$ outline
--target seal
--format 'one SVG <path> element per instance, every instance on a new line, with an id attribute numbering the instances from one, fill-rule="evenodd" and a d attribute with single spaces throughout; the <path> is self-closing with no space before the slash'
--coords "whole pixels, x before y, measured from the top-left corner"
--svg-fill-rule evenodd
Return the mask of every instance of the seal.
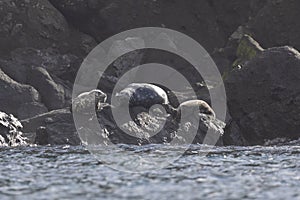
<path id="1" fill-rule="evenodd" d="M 107 95 L 103 92 L 101 90 L 95 89 L 94 90 L 90 90 L 92 91 L 82 93 L 72 100 L 71 111 L 76 111 L 77 113 L 86 114 L 88 113 L 85 113 L 89 110 L 94 109 L 97 111 L 101 110 L 103 104 L 105 104 L 107 99 Z"/>
<path id="2" fill-rule="evenodd" d="M 149 83 L 131 83 L 125 88 L 116 94 L 116 105 L 112 105 L 121 109 L 125 109 L 129 107 L 129 113 L 132 120 L 136 122 L 139 126 L 141 124 L 138 118 L 139 114 L 143 112 L 149 112 L 151 107 L 153 114 L 158 115 L 162 115 L 164 116 L 169 114 L 172 109 L 169 103 L 167 92 L 160 87 L 156 85 Z M 162 106 L 161 109 L 153 106 Z"/>
<path id="3" fill-rule="evenodd" d="M 177 113 L 177 116 L 181 114 L 181 112 L 183 109 L 186 110 L 187 113 L 200 114 L 204 114 L 208 116 L 213 119 L 217 118 L 216 117 L 215 113 L 213 110 L 205 101 L 201 100 L 189 100 L 180 104 L 178 108 L 176 109 Z"/>
<path id="4" fill-rule="evenodd" d="M 132 83 L 127 86 L 127 87 L 116 94 L 117 101 L 119 105 L 125 105 L 125 106 L 129 105 L 129 107 L 137 107 L 139 106 L 148 109 L 152 106 L 156 104 L 164 105 L 168 105 L 169 103 L 168 97 L 166 92 L 161 88 L 155 85 L 147 83 Z"/>
<path id="5" fill-rule="evenodd" d="M 190 131 L 198 131 L 194 138 L 192 144 L 205 144 L 212 145 L 223 146 L 223 139 L 224 129 L 226 124 L 220 120 L 217 119 L 215 113 L 211 107 L 205 101 L 201 100 L 189 100 L 180 104 L 180 105 L 177 109 L 177 115 L 175 118 L 176 122 L 181 124 L 180 126 L 184 133 L 187 133 L 188 138 Z"/>
<path id="6" fill-rule="evenodd" d="M 41 126 L 37 128 L 36 131 L 36 135 L 35 139 L 34 144 L 41 145 L 45 145 L 49 144 L 48 142 L 48 138 L 49 136 L 47 130 L 47 128 L 43 126 Z"/>

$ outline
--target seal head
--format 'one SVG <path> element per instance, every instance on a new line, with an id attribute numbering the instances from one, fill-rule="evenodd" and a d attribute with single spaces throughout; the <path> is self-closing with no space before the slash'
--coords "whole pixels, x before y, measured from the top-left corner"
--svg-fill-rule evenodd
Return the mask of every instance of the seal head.
<path id="1" fill-rule="evenodd" d="M 178 116 L 179 114 L 180 116 L 182 109 L 186 110 L 186 113 L 191 113 L 195 115 L 198 114 L 204 114 L 214 119 L 216 118 L 215 112 L 213 110 L 205 101 L 201 100 L 188 100 L 190 101 L 186 101 L 182 103 L 181 103 L 177 109 Z"/>
<path id="2" fill-rule="evenodd" d="M 92 91 L 82 93 L 72 100 L 72 107 L 71 111 L 77 111 L 75 112 L 80 113 L 84 114 L 89 110 L 94 109 L 97 111 L 101 110 L 102 105 L 105 104 L 105 103 L 107 99 L 107 95 L 103 92 L 101 90 L 95 89 L 94 90 L 90 90 Z"/>

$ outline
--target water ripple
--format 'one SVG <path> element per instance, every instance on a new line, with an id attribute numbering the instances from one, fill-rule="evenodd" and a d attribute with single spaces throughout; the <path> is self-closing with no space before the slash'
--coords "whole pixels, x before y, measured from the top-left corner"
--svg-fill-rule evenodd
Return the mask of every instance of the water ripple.
<path id="1" fill-rule="evenodd" d="M 45 147 L 34 146 L 30 147 L 0 148 L 1 169 L 0 176 L 0 199 L 94 199 L 104 198 L 121 199 L 125 198 L 136 199 L 239 199 L 300 199 L 299 185 L 300 181 L 300 146 L 294 143 L 289 145 L 273 147 L 214 147 L 207 156 L 203 157 L 202 153 L 207 153 L 205 148 L 193 144 L 180 159 L 163 169 L 151 170 L 140 173 L 128 173 L 114 170 L 108 167 L 104 163 L 97 160 L 83 147 L 57 146 L 53 147 L 49 146 Z M 169 156 L 186 147 L 167 147 L 158 145 L 138 146 L 119 145 L 111 148 L 110 154 L 117 162 L 123 156 L 133 154 L 157 157 Z"/>

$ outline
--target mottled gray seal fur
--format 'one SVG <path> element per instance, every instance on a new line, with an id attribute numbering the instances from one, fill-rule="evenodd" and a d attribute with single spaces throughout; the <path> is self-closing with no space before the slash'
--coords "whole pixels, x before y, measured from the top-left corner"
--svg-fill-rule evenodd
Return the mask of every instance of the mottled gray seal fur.
<path id="1" fill-rule="evenodd" d="M 131 83 L 124 89 L 116 94 L 117 102 L 121 105 L 129 105 L 129 107 L 136 107 L 140 106 L 148 109 L 152 106 L 156 104 L 165 105 L 169 104 L 169 102 L 167 94 L 164 90 L 157 86 L 152 84 L 146 83 Z"/>
<path id="2" fill-rule="evenodd" d="M 76 113 L 80 113 L 85 114 L 93 109 L 97 110 L 101 110 L 101 105 L 105 103 L 107 99 L 107 95 L 103 92 L 101 90 L 95 89 L 94 90 L 90 90 L 92 91 L 82 93 L 72 100 L 72 107 L 71 111 L 76 111 Z"/>

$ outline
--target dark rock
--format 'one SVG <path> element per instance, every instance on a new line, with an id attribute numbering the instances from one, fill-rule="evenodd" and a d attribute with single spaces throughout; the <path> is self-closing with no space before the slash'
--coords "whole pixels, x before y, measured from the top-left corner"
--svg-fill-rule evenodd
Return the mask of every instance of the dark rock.
<path id="1" fill-rule="evenodd" d="M 242 35 L 244 36 L 240 39 L 239 44 L 237 48 L 236 53 L 237 58 L 233 64 L 233 67 L 235 67 L 243 65 L 250 60 L 251 60 L 254 58 L 264 50 L 253 38 L 248 35 Z"/>
<path id="2" fill-rule="evenodd" d="M 46 69 L 39 67 L 35 67 L 37 68 L 32 68 L 28 74 L 28 83 L 37 89 L 41 96 L 42 101 L 46 106 L 49 110 L 54 110 L 59 109 L 65 106 L 65 99 L 64 90 L 62 86 L 55 83 L 51 76 L 49 74 L 46 70 Z"/>
<path id="3" fill-rule="evenodd" d="M 19 63 L 14 62 L 10 60 L 0 60 L 0 63 L 2 71 L 14 80 L 20 83 L 25 84 L 26 84 L 27 80 L 27 67 L 23 66 L 24 65 L 19 65 Z"/>
<path id="4" fill-rule="evenodd" d="M 72 1 L 64 0 L 60 1 L 56 0 L 51 0 L 55 7 L 63 13 L 66 18 L 83 32 L 92 36 L 100 42 L 109 37 L 122 31 L 140 27 L 167 27 L 187 34 L 198 41 L 211 53 L 216 46 L 224 46 L 225 38 L 217 23 L 216 17 L 213 8 L 208 4 L 206 0 L 196 1 L 182 1 L 178 0 L 170 1 L 150 1 L 146 0 L 138 1 L 133 0 L 125 1 L 120 0 L 106 1 L 98 1 L 99 3 L 95 6 L 90 7 L 88 1 Z"/>
<path id="5" fill-rule="evenodd" d="M 62 13 L 66 15 L 66 17 L 76 20 L 83 20 L 82 18 L 90 17 L 91 16 L 97 14 L 97 12 L 103 5 L 105 1 L 93 0 L 84 0 L 86 1 L 80 0 L 71 0 L 73 1 L 67 0 L 49 0 L 53 5 L 59 9 Z"/>
<path id="6" fill-rule="evenodd" d="M 223 138 L 224 144 L 225 146 L 232 145 L 245 146 L 249 145 L 249 144 L 245 138 L 243 136 L 239 127 L 235 121 L 233 121 L 229 112 L 227 112 L 226 119 L 226 126 L 224 130 L 224 134 Z"/>
<path id="7" fill-rule="evenodd" d="M 113 42 L 108 52 L 107 53 L 107 57 L 116 57 L 112 64 L 108 66 L 107 70 L 102 74 L 102 77 L 99 82 L 98 87 L 103 91 L 107 93 L 112 93 L 117 81 L 119 86 L 126 87 L 129 83 L 124 80 L 123 82 L 119 81 L 122 76 L 127 72 L 135 67 L 141 65 L 142 59 L 144 55 L 143 51 L 134 49 L 141 48 L 145 47 L 144 41 L 140 38 L 136 37 L 131 38 L 126 38 L 123 40 L 118 40 Z M 86 72 L 91 75 L 88 76 L 93 76 L 92 79 L 93 80 L 97 79 L 99 75 L 99 66 L 95 65 L 96 66 L 89 66 L 89 71 Z M 84 77 L 78 77 L 82 78 L 81 82 L 86 86 L 90 86 L 90 77 Z M 123 53 L 128 50 L 130 52 L 119 57 L 118 55 Z"/>
<path id="8" fill-rule="evenodd" d="M 118 143 L 140 145 L 155 143 L 162 143 L 183 144 L 192 143 L 197 144 L 201 143 L 216 145 L 223 145 L 222 137 L 224 132 L 223 129 L 226 125 L 224 123 L 205 114 L 201 114 L 200 121 L 190 120 L 186 120 L 180 123 L 171 116 L 163 112 L 158 108 L 149 112 L 140 106 L 140 112 L 136 111 L 137 115 L 137 119 L 120 122 L 122 123 L 117 125 L 112 115 L 111 106 L 105 106 L 98 114 L 98 118 L 99 122 L 106 131 L 105 136 L 108 138 L 103 138 L 98 141 L 103 141 L 108 140 L 113 143 L 117 144 Z M 122 120 L 126 117 L 119 116 Z M 191 135 L 192 131 L 196 135 Z M 136 106 L 135 109 L 139 109 Z M 124 112 L 119 112 L 120 114 Z M 89 141 L 94 141 L 90 139 Z"/>
<path id="9" fill-rule="evenodd" d="M 18 83 L 12 79 L 8 76 L 0 69 L 0 94 L 1 92 L 0 101 L 0 109 L 4 111 L 5 112 L 9 112 L 16 116 L 18 116 L 20 107 L 27 103 L 31 103 L 40 102 L 40 97 L 38 92 L 32 87 L 28 85 L 25 85 Z"/>
<path id="10" fill-rule="evenodd" d="M 78 57 L 72 54 L 62 54 L 57 51 L 53 49 L 44 49 L 40 50 L 29 48 L 24 48 L 22 49 L 17 49 L 12 52 L 12 56 L 13 60 L 23 65 L 28 66 L 42 67 L 46 69 L 50 74 L 59 78 L 70 81 L 73 81 L 76 75 L 77 71 L 81 64 L 82 60 Z"/>
<path id="11" fill-rule="evenodd" d="M 33 67 L 42 67 L 46 69 L 51 75 L 62 79 L 67 80 L 72 82 L 75 78 L 77 71 L 81 64 L 82 61 L 83 60 L 72 54 L 62 54 L 52 48 L 43 49 L 25 48 L 18 48 L 11 52 L 11 60 L 7 61 L 10 65 L 3 70 L 8 74 L 15 75 L 13 76 L 19 75 L 16 77 L 12 77 L 16 80 L 24 84 L 28 80 L 24 78 L 24 74 L 28 73 L 27 71 Z M 16 73 L 19 69 L 22 72 Z"/>
<path id="12" fill-rule="evenodd" d="M 227 73 L 232 70 L 232 64 L 235 59 L 235 55 L 233 56 L 234 58 L 231 58 L 227 57 L 226 53 L 224 48 L 220 48 L 222 49 L 218 49 L 218 51 L 215 51 L 211 56 L 219 70 L 223 78 L 226 78 Z M 230 52 L 235 51 L 231 49 Z"/>
<path id="13" fill-rule="evenodd" d="M 78 57 L 70 54 L 64 54 L 62 55 L 58 52 L 52 49 L 47 49 L 39 50 L 31 48 L 23 48 L 14 50 L 11 54 L 11 59 L 5 60 L 0 60 L 1 69 L 8 75 L 13 79 L 20 83 L 25 84 L 36 86 L 36 89 L 45 89 L 45 85 L 49 85 L 47 87 L 52 87 L 59 89 L 59 92 L 64 94 L 64 97 L 60 97 L 66 102 L 60 105 L 62 106 L 71 104 L 72 88 L 73 87 L 72 82 L 74 81 L 78 68 L 80 67 L 81 61 Z M 43 71 L 48 70 L 44 76 L 45 80 L 41 80 L 43 78 L 36 75 L 35 74 L 36 78 L 33 77 L 32 70 L 37 70 L 35 69 L 41 67 L 45 69 Z M 49 91 L 41 90 L 41 94 L 44 94 Z M 38 84 L 43 83 L 43 86 Z M 37 80 L 38 77 L 40 80 Z"/>
<path id="14" fill-rule="evenodd" d="M 198 41 L 211 53 L 217 47 L 222 47 L 229 36 L 239 26 L 247 22 L 266 4 L 267 0 L 254 0 L 246 1 L 230 0 L 225 2 L 213 0 L 187 1 L 183 2 L 179 0 L 167 1 L 149 1 L 145 0 L 141 1 L 119 1 L 121 0 L 107 1 L 91 0 L 87 1 L 75 0 L 76 1 L 62 0 L 49 0 L 55 7 L 62 12 L 69 22 L 83 32 L 87 33 L 97 39 L 99 42 L 119 32 L 138 27 L 167 27 L 185 33 Z"/>
<path id="15" fill-rule="evenodd" d="M 231 35 L 228 39 L 227 44 L 223 47 L 218 49 L 211 55 L 215 62 L 224 79 L 226 78 L 228 74 L 233 68 L 233 63 L 238 59 L 237 56 L 237 50 L 240 42 L 243 37 L 246 33 L 245 28 L 244 26 L 239 26 Z"/>
<path id="16" fill-rule="evenodd" d="M 48 112 L 48 110 L 45 106 L 44 104 L 37 102 L 31 102 L 29 103 L 25 103 L 20 106 L 18 110 L 18 118 L 22 120 L 23 119 L 31 118 L 37 115 L 39 115 Z"/>
<path id="17" fill-rule="evenodd" d="M 11 114 L 9 115 L 5 113 L 0 111 L 0 146 L 12 146 L 23 145 L 27 144 L 26 139 L 22 134 L 22 129 L 23 127 L 20 121 L 12 115 Z"/>
<path id="18" fill-rule="evenodd" d="M 67 109 L 60 109 L 62 110 L 57 110 L 47 113 L 28 119 L 22 121 L 24 128 L 24 133 L 36 133 L 37 135 L 36 141 L 53 145 L 62 145 L 66 144 L 73 145 L 80 145 L 81 143 L 80 139 L 78 136 L 74 123 L 72 113 Z M 43 139 L 43 136 L 48 137 Z"/>
<path id="19" fill-rule="evenodd" d="M 39 48 L 53 45 L 52 41 L 65 39 L 65 34 L 68 30 L 68 26 L 62 15 L 53 8 L 51 4 L 49 4 L 47 0 L 36 0 L 30 1 L 22 0 L 18 1 L 10 0 L 4 0 L 6 1 L 1 1 L 0 8 L 2 10 L 0 19 L 3 19 L 1 27 L 1 51 L 0 49 L 1 54 L 6 54 L 15 48 L 27 46 L 31 46 Z"/>
<path id="20" fill-rule="evenodd" d="M 42 96 L 43 103 L 47 105 L 50 110 L 58 108 L 63 107 L 71 104 L 72 88 L 73 87 L 72 83 L 75 77 L 81 61 L 78 57 L 71 54 L 61 54 L 53 49 L 47 49 L 39 50 L 31 48 L 21 48 L 14 50 L 11 54 L 11 59 L 7 60 L 0 60 L 1 67 L 4 72 L 10 76 L 16 81 L 24 84 L 28 84 L 33 86 L 39 91 Z M 56 98 L 55 102 L 49 103 L 49 96 L 53 97 L 57 97 L 59 94 L 59 98 Z M 60 107 L 54 106 L 48 104 L 57 104 L 57 99 L 58 99 Z M 43 71 L 39 75 L 38 71 Z"/>
<path id="21" fill-rule="evenodd" d="M 17 48 L 30 47 L 41 49 L 49 47 L 53 47 L 57 48 L 62 52 L 73 52 L 79 55 L 87 54 L 89 50 L 85 47 L 96 44 L 95 43 L 92 38 L 88 39 L 88 36 L 79 33 L 71 29 L 64 18 L 62 14 L 57 11 L 47 0 L 5 0 L 0 2 L 0 17 L 1 21 L 0 32 L 0 55 L 9 55 L 9 52 Z"/>
<path id="22" fill-rule="evenodd" d="M 73 86 L 72 82 L 70 82 L 66 80 L 55 77 L 57 76 L 52 76 L 54 82 L 62 88 L 63 90 L 65 102 L 64 107 L 69 107 L 71 105 L 72 97 L 72 92 Z"/>
<path id="23" fill-rule="evenodd" d="M 299 8 L 300 6 L 300 2 L 296 0 L 290 0 L 288 1 L 269 1 L 259 12 L 248 24 L 249 32 L 264 48 L 268 48 L 278 46 L 288 45 L 300 49 L 300 38 L 298 37 L 300 30 L 299 20 L 300 16 Z"/>
<path id="24" fill-rule="evenodd" d="M 281 138 L 296 139 L 300 137 L 299 131 L 300 123 L 299 111 L 300 93 L 299 79 L 300 75 L 300 55 L 298 51 L 290 47 L 284 47 L 272 48 L 265 50 L 240 68 L 235 70 L 231 73 L 226 81 L 226 86 L 229 110 L 233 120 L 240 129 L 242 136 L 246 139 L 248 143 L 253 145 L 260 144 L 264 144 L 264 140 L 271 140 L 277 138 Z"/>
<path id="25" fill-rule="evenodd" d="M 250 0 L 246 1 L 232 0 L 223 1 L 215 0 L 211 0 L 213 1 L 208 1 L 210 4 L 214 9 L 216 13 L 217 22 L 220 27 L 220 28 L 224 33 L 226 38 L 228 38 L 233 32 L 235 30 L 239 27 L 238 26 L 242 25 L 246 23 L 251 19 L 256 16 L 256 15 L 267 2 L 267 0 Z"/>
<path id="26" fill-rule="evenodd" d="M 227 76 L 230 71 L 235 67 L 239 67 L 239 65 L 243 65 L 244 64 L 248 61 L 254 58 L 255 56 L 263 51 L 263 49 L 258 42 L 254 40 L 251 36 L 247 35 L 246 32 L 247 32 L 243 26 L 240 26 L 230 37 L 225 47 L 219 49 L 212 54 L 212 58 L 213 58 L 216 64 L 224 79 L 226 79 Z"/>

